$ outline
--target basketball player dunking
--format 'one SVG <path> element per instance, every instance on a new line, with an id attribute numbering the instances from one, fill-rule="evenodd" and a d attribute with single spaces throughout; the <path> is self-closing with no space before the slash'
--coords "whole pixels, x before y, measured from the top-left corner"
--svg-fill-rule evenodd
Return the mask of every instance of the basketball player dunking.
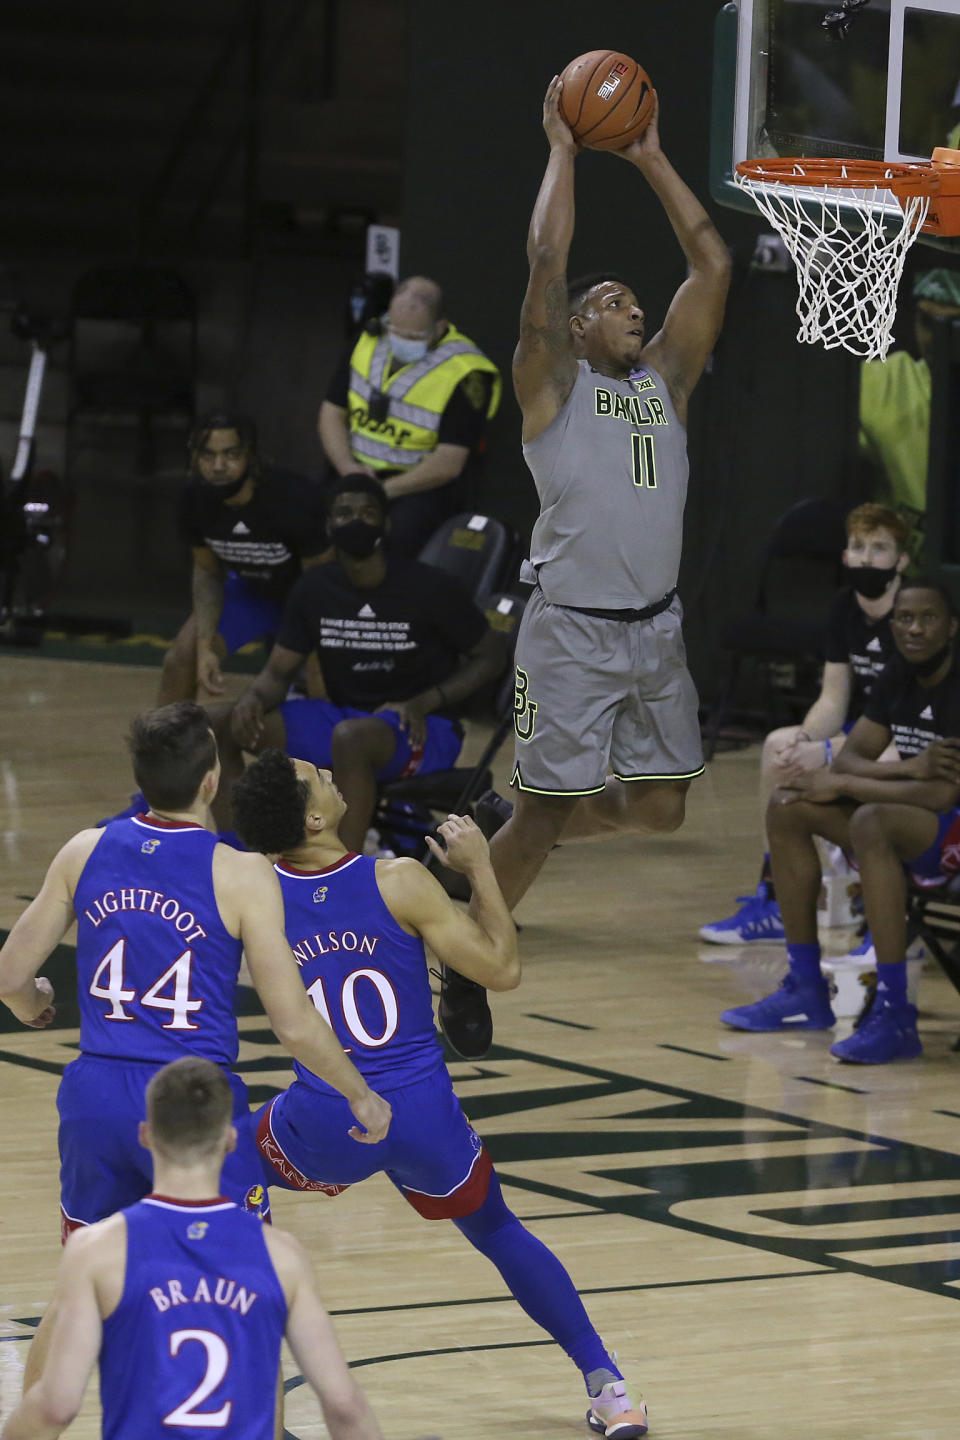
<path id="1" fill-rule="evenodd" d="M 54 1440 L 76 1415 L 99 1357 L 104 1440 L 141 1440 L 144 1436 L 192 1437 L 199 1431 L 254 1440 L 274 1440 L 281 1339 L 285 1336 L 306 1380 L 319 1398 L 331 1440 L 381 1440 L 381 1433 L 366 1398 L 350 1374 L 301 1247 L 291 1235 L 261 1223 L 218 1191 L 222 1163 L 236 1145 L 231 1085 L 221 1067 L 202 1057 L 181 1058 L 155 1072 L 146 1089 L 147 1119 L 139 1125 L 140 1141 L 153 1156 L 154 1192 L 128 1208 L 70 1237 L 57 1280 L 55 1304 L 59 1319 L 47 1361 L 2 1430 L 2 1440 Z"/>
<path id="2" fill-rule="evenodd" d="M 529 279 L 513 366 L 515 391 L 522 411 L 524 452 L 542 503 L 523 577 L 535 586 L 522 621 L 516 653 L 514 812 L 491 843 L 493 867 L 511 909 L 534 881 L 553 845 L 612 831 L 674 831 L 684 819 L 686 789 L 703 768 L 696 691 L 685 664 L 677 581 L 688 470 L 685 427 L 688 400 L 720 331 L 731 266 L 726 246 L 705 211 L 659 148 L 658 105 L 647 129 L 618 154 L 641 172 L 662 204 L 687 260 L 688 276 L 674 297 L 661 330 L 645 343 L 644 313 L 628 285 L 609 273 L 568 284 L 566 270 L 574 228 L 574 163 L 579 149 L 559 110 L 562 82 L 555 77 L 546 94 L 542 117 L 551 152 L 528 232 Z M 446 974 L 439 1018 L 453 1047 L 470 1058 L 484 1054 L 492 1034 L 485 998 L 478 989 Z"/>

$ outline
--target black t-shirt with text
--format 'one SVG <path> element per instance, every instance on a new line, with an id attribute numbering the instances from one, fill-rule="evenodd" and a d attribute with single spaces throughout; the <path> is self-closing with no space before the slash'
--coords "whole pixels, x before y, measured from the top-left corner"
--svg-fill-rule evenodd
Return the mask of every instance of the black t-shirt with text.
<path id="1" fill-rule="evenodd" d="M 901 656 L 897 653 L 874 683 L 864 709 L 865 717 L 889 730 L 900 757 L 906 759 L 918 754 L 937 739 L 960 738 L 960 671 L 955 660 L 945 679 L 936 687 L 922 686 Z"/>
<path id="2" fill-rule="evenodd" d="M 873 683 L 896 651 L 890 626 L 889 614 L 875 621 L 864 613 L 852 588 L 846 587 L 835 596 L 828 614 L 824 644 L 824 657 L 828 662 L 850 664 L 852 684 L 847 720 L 854 721 L 863 713 L 866 699 Z"/>
<path id="3" fill-rule="evenodd" d="M 306 477 L 265 465 L 249 502 L 241 506 L 226 503 L 212 486 L 197 479 L 190 481 L 182 495 L 179 526 L 181 537 L 193 547 L 207 547 L 261 596 L 281 604 L 301 571 L 301 558 L 318 555 L 329 546 L 325 531 L 325 509 L 320 485 Z"/>
<path id="4" fill-rule="evenodd" d="M 478 645 L 489 627 L 485 618 L 456 580 L 434 567 L 398 556 L 387 556 L 385 578 L 376 588 L 356 588 L 338 561 L 320 565 L 303 574 L 291 591 L 276 639 L 280 646 L 302 654 L 316 651 L 330 700 L 337 705 L 372 711 L 388 701 L 404 701 L 444 681 L 456 669 L 462 656 Z"/>

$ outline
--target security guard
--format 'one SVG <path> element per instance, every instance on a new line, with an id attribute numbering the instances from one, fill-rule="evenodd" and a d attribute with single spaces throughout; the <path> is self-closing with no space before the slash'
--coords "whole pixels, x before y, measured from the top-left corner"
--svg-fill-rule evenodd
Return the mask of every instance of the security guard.
<path id="1" fill-rule="evenodd" d="M 339 476 L 362 471 L 381 481 L 389 503 L 391 549 L 414 557 L 439 524 L 464 503 L 456 483 L 470 456 L 482 446 L 485 424 L 498 407 L 502 384 L 497 367 L 443 316 L 443 294 L 434 280 L 410 276 L 397 287 L 383 323 L 363 332 L 333 378 L 320 410 L 318 428 L 323 450 Z"/>

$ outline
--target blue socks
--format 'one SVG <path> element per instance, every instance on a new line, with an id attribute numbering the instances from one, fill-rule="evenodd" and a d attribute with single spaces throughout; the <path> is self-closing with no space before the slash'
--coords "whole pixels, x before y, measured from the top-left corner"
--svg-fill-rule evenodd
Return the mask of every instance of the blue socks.
<path id="1" fill-rule="evenodd" d="M 807 987 L 812 985 L 820 986 L 824 983 L 820 967 L 821 949 L 819 942 L 807 944 L 787 944 L 787 950 L 791 972 L 795 980 L 802 986 Z"/>
<path id="2" fill-rule="evenodd" d="M 906 960 L 892 963 L 878 964 L 877 971 L 877 998 L 896 1007 L 902 1007 L 908 1005 L 907 986 L 907 971 Z"/>
<path id="3" fill-rule="evenodd" d="M 516 1300 L 536 1324 L 549 1332 L 583 1373 L 589 1394 L 597 1394 L 603 1383 L 623 1378 L 591 1322 L 570 1277 L 558 1258 L 526 1228 L 505 1204 L 497 1176 L 493 1172 L 484 1205 L 470 1215 L 452 1222 L 479 1252 L 495 1265 Z M 597 1372 L 604 1372 L 599 1385 Z"/>

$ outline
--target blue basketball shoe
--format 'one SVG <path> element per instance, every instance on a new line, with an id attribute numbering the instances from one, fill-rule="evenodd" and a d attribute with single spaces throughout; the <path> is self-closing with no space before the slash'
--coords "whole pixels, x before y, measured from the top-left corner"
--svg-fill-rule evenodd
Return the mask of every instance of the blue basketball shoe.
<path id="1" fill-rule="evenodd" d="M 894 1005 L 883 999 L 876 997 L 858 1026 L 849 1037 L 835 1043 L 830 1050 L 831 1055 L 843 1062 L 865 1064 L 883 1064 L 900 1059 L 912 1059 L 922 1054 L 922 1045 L 916 1028 L 917 1008 L 910 1004 Z"/>
<path id="2" fill-rule="evenodd" d="M 802 987 L 792 973 L 787 973 L 778 991 L 751 1004 L 730 1009 L 722 1013 L 720 1020 L 734 1028 L 747 1031 L 764 1032 L 793 1029 L 830 1029 L 836 1022 L 831 1006 L 828 984 L 822 980 Z"/>
<path id="3" fill-rule="evenodd" d="M 769 893 L 767 882 L 761 881 L 754 895 L 737 897 L 740 908 L 734 915 L 724 920 L 702 926 L 699 931 L 700 938 L 710 943 L 733 945 L 756 943 L 776 944 L 785 942 L 785 935 L 778 903 Z"/>

